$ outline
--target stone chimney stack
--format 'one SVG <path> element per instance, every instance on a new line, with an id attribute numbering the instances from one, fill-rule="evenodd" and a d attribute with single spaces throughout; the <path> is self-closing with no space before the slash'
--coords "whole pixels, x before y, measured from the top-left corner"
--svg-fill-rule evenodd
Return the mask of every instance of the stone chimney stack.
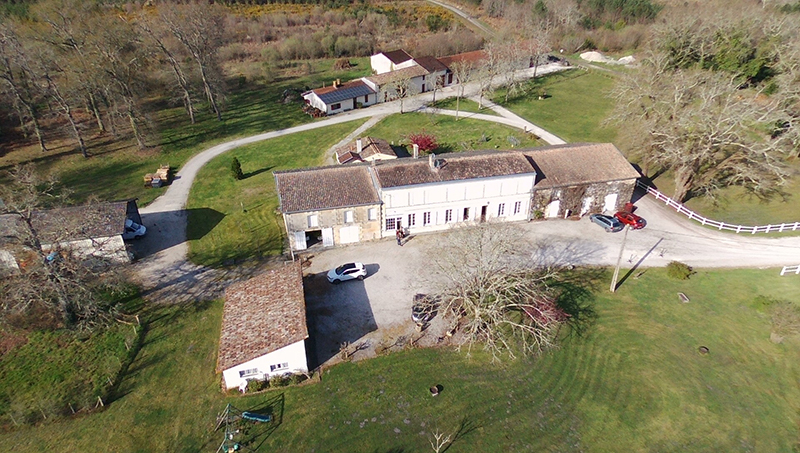
<path id="1" fill-rule="evenodd" d="M 361 138 L 357 138 L 356 143 L 356 150 L 358 154 L 361 154 L 363 149 L 362 139 Z"/>
<path id="2" fill-rule="evenodd" d="M 437 170 L 437 169 L 435 165 L 435 154 L 433 153 L 432 152 L 429 156 L 429 165 L 430 169 L 434 171 Z"/>
<path id="3" fill-rule="evenodd" d="M 415 158 L 415 159 L 419 157 L 419 146 L 418 144 L 414 144 L 412 145 L 413 151 L 413 158 Z"/>

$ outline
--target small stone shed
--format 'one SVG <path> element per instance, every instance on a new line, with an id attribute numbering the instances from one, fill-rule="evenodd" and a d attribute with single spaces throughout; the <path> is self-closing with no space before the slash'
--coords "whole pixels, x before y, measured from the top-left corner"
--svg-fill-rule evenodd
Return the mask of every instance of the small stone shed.
<path id="1" fill-rule="evenodd" d="M 584 143 L 551 146 L 524 150 L 524 154 L 530 158 L 536 170 L 537 178 L 531 202 L 531 212 L 549 218 L 601 212 L 613 213 L 621 209 L 631 199 L 639 173 L 612 143 Z"/>

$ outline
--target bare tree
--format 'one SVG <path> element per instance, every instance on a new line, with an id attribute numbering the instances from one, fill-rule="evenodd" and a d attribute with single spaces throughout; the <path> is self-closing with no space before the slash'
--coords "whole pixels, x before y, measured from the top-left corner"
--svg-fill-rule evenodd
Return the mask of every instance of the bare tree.
<path id="1" fill-rule="evenodd" d="M 786 152 L 794 148 L 798 135 L 797 127 L 788 121 L 791 116 L 780 96 L 768 97 L 761 88 L 743 89 L 735 75 L 697 69 L 671 70 L 670 56 L 655 53 L 646 63 L 641 72 L 624 78 L 615 89 L 614 96 L 617 101 L 615 120 L 626 125 L 625 129 L 641 152 L 644 161 L 673 171 L 675 183 L 674 198 L 681 202 L 698 195 L 714 198 L 720 188 L 733 185 L 742 187 L 763 199 L 778 194 L 787 177 L 784 161 Z"/>
<path id="2" fill-rule="evenodd" d="M 181 92 L 181 97 L 185 108 L 192 124 L 195 124 L 195 118 L 194 103 L 190 81 L 187 76 L 176 50 L 172 49 L 165 36 L 168 30 L 163 30 L 160 23 L 151 19 L 144 15 L 137 23 L 146 36 L 151 40 L 163 55 L 172 70 L 175 82 L 178 88 Z"/>
<path id="3" fill-rule="evenodd" d="M 140 103 L 145 82 L 145 68 L 150 60 L 150 50 L 142 41 L 137 29 L 127 22 L 117 19 L 107 24 L 99 33 L 99 38 L 94 43 L 95 51 L 103 57 L 100 67 L 108 80 L 107 92 L 113 97 L 120 99 L 123 105 L 123 114 L 128 120 L 139 149 L 143 149 L 147 147 L 141 124 L 145 119 L 140 107 Z"/>
<path id="4" fill-rule="evenodd" d="M 0 77 L 6 84 L 13 95 L 15 106 L 20 117 L 20 123 L 24 125 L 25 121 L 19 105 L 22 106 L 30 117 L 41 151 L 47 151 L 42 130 L 40 124 L 40 115 L 38 106 L 41 91 L 37 83 L 37 76 L 33 71 L 30 60 L 11 21 L 4 23 L 0 22 Z"/>
<path id="5" fill-rule="evenodd" d="M 502 72 L 503 68 L 501 64 L 503 50 L 503 46 L 493 43 L 491 43 L 484 48 L 486 56 L 478 69 L 475 77 L 479 86 L 479 108 L 483 109 L 483 99 L 487 97 L 491 97 L 494 92 L 496 79 Z"/>
<path id="6" fill-rule="evenodd" d="M 397 99 L 400 103 L 400 113 L 404 114 L 404 100 L 418 93 L 419 89 L 410 76 L 402 74 L 394 77 L 383 89 L 385 97 L 389 99 Z"/>
<path id="7" fill-rule="evenodd" d="M 459 118 L 460 100 L 464 95 L 465 85 L 471 82 L 476 74 L 476 68 L 474 63 L 464 60 L 454 62 L 451 66 L 451 69 L 459 85 L 456 98 L 456 122 Z"/>
<path id="8" fill-rule="evenodd" d="M 102 215 L 92 218 L 79 219 L 79 224 L 65 220 L 54 219 L 61 226 L 45 238 L 35 219 L 46 205 L 62 202 L 64 198 L 55 179 L 39 177 L 31 165 L 13 168 L 9 174 L 11 183 L 0 188 L 2 203 L 3 222 L 11 231 L 2 232 L 30 257 L 20 273 L 6 277 L 0 283 L 0 320 L 7 322 L 22 319 L 35 324 L 42 314 L 52 318 L 54 326 L 91 330 L 112 320 L 115 313 L 115 307 L 105 307 L 101 293 L 121 283 L 119 276 L 108 266 L 97 260 L 90 266 L 76 254 L 71 253 L 68 247 L 59 245 L 64 239 L 79 232 L 86 222 L 102 221 Z"/>
<path id="9" fill-rule="evenodd" d="M 159 17 L 179 42 L 184 46 L 195 62 L 203 85 L 205 95 L 218 120 L 222 120 L 219 99 L 223 91 L 223 84 L 218 65 L 217 49 L 223 45 L 224 20 L 218 5 L 210 4 L 206 1 L 182 5 L 172 4 L 161 8 Z"/>
<path id="10" fill-rule="evenodd" d="M 88 107 L 96 121 L 98 129 L 103 133 L 106 129 L 101 114 L 97 97 L 102 85 L 103 72 L 98 69 L 100 56 L 93 52 L 92 45 L 107 23 L 96 3 L 88 0 L 46 0 L 32 5 L 32 13 L 46 27 L 38 32 L 38 38 L 63 51 L 63 60 L 61 68 L 74 73 L 73 79 L 79 83 L 88 101 Z"/>
<path id="11" fill-rule="evenodd" d="M 505 354 L 512 358 L 519 352 L 523 354 L 539 352 L 554 345 L 559 328 L 566 320 L 567 316 L 556 304 L 558 293 L 551 285 L 558 274 L 555 268 L 538 266 L 519 246 L 519 231 L 515 225 L 503 223 L 486 223 L 456 228 L 447 235 L 434 253 L 433 269 L 438 279 L 444 282 L 434 298 L 439 304 L 439 312 L 451 321 L 460 345 L 470 351 L 473 346 L 480 345 L 491 353 L 495 361 Z"/>

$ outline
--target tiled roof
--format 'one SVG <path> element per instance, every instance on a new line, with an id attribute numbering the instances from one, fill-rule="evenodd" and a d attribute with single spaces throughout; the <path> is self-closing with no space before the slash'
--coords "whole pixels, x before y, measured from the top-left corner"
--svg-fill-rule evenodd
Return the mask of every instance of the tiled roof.
<path id="1" fill-rule="evenodd" d="M 537 173 L 536 188 L 558 187 L 590 183 L 606 182 L 633 179 L 641 176 L 614 145 L 610 143 L 600 143 L 598 144 L 571 144 L 529 149 L 521 151 L 533 160 Z"/>
<path id="2" fill-rule="evenodd" d="M 232 285 L 226 291 L 216 372 L 220 372 L 308 338 L 301 266 L 298 261 Z"/>
<path id="3" fill-rule="evenodd" d="M 399 64 L 412 59 L 411 55 L 401 49 L 381 53 L 385 56 L 394 64 Z"/>
<path id="4" fill-rule="evenodd" d="M 357 141 L 354 141 L 337 150 L 337 159 L 340 164 L 343 164 L 353 160 L 364 160 L 376 155 L 381 155 L 390 158 L 396 158 L 397 156 L 391 146 L 386 140 L 369 137 L 362 137 L 362 150 L 360 155 L 357 150 Z"/>
<path id="5" fill-rule="evenodd" d="M 312 90 L 325 104 L 330 104 L 349 99 L 376 93 L 367 84 L 360 80 L 356 80 L 342 84 L 337 87 L 331 86 Z"/>
<path id="6" fill-rule="evenodd" d="M 445 71 L 449 68 L 437 59 L 430 56 L 425 57 L 415 58 L 414 60 L 417 64 L 425 69 L 430 73 L 440 71 Z"/>
<path id="7" fill-rule="evenodd" d="M 393 71 L 367 77 L 366 78 L 379 86 L 381 86 L 403 78 L 414 78 L 429 74 L 429 71 L 418 65 L 414 65 L 409 67 Z"/>
<path id="8" fill-rule="evenodd" d="M 438 61 L 452 70 L 452 65 L 457 62 L 470 62 L 477 65 L 487 58 L 486 52 L 482 50 L 473 51 L 449 56 L 439 58 Z"/>
<path id="9" fill-rule="evenodd" d="M 67 240 L 107 237 L 123 234 L 127 211 L 127 201 L 120 202 L 107 202 L 88 205 L 59 208 L 34 212 L 31 217 L 32 226 L 38 233 L 41 239 L 47 242 L 53 242 Z"/>
<path id="10" fill-rule="evenodd" d="M 286 171 L 274 173 L 276 179 L 281 211 L 285 213 L 301 212 L 380 203 L 380 199 L 367 167 L 363 166 L 334 166 L 327 167 Z"/>
<path id="11" fill-rule="evenodd" d="M 463 180 L 530 173 L 535 171 L 533 166 L 523 154 L 516 152 L 481 151 L 483 152 L 452 153 L 436 156 L 435 160 L 439 161 L 440 167 L 435 170 L 430 168 L 430 158 L 412 159 L 401 159 L 393 161 L 382 161 L 374 167 L 377 180 L 381 187 L 386 188 L 439 182 Z"/>
<path id="12" fill-rule="evenodd" d="M 339 164 L 344 164 L 355 161 L 360 163 L 362 160 L 359 155 L 354 152 L 349 151 L 345 150 L 337 150 L 337 160 Z"/>

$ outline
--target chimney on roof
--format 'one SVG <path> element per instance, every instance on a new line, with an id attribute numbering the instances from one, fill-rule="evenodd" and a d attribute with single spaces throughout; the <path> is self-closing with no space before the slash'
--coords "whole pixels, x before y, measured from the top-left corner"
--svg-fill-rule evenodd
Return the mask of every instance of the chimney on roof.
<path id="1" fill-rule="evenodd" d="M 336 79 L 333 83 L 333 87 L 336 88 L 340 87 L 341 85 L 340 79 Z"/>
<path id="2" fill-rule="evenodd" d="M 432 152 L 429 156 L 429 165 L 430 169 L 434 171 L 438 170 L 435 163 L 435 154 L 433 153 Z"/>
<path id="3" fill-rule="evenodd" d="M 412 145 L 413 151 L 413 158 L 415 158 L 415 159 L 419 157 L 419 146 L 418 144 L 414 144 Z"/>
<path id="4" fill-rule="evenodd" d="M 356 143 L 356 150 L 358 154 L 361 154 L 363 149 L 362 139 L 361 138 L 357 138 Z"/>

